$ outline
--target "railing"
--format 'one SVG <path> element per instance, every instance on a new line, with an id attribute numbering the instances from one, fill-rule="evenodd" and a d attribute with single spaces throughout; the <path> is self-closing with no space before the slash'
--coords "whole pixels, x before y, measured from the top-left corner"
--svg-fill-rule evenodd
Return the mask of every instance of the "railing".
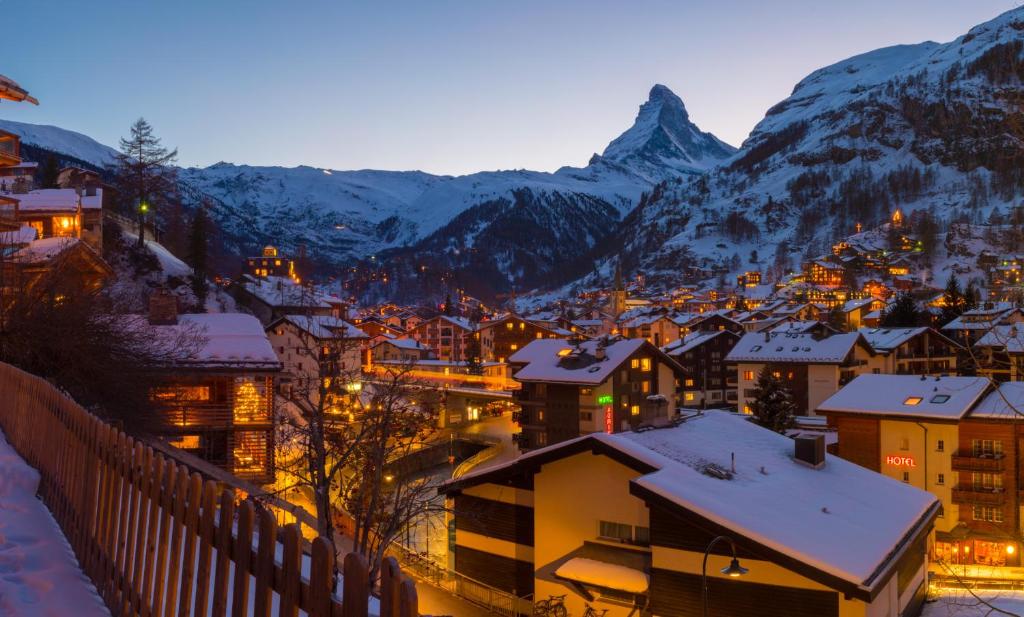
<path id="1" fill-rule="evenodd" d="M 1002 472 L 1004 465 L 1004 458 L 1001 456 L 990 455 L 986 456 L 976 456 L 972 453 L 964 454 L 957 453 L 952 456 L 951 465 L 953 470 L 958 471 L 969 471 Z"/>
<path id="2" fill-rule="evenodd" d="M 202 476 L 91 415 L 44 380 L 0 362 L 0 427 L 11 445 L 40 475 L 39 493 L 65 535 L 80 564 L 113 614 L 191 617 L 196 615 L 268 617 L 272 614 L 294 617 L 301 611 L 312 617 L 367 617 L 371 587 L 366 559 L 354 553 L 344 556 L 341 580 L 335 581 L 335 553 L 326 537 L 314 538 L 307 555 L 298 525 L 284 525 L 279 529 L 274 514 L 251 499 L 240 500 L 236 488 Z M 382 566 L 380 617 L 412 617 L 418 614 L 415 582 L 402 574 L 395 560 L 389 558 Z"/>
<path id="3" fill-rule="evenodd" d="M 952 499 L 953 503 L 958 503 L 996 505 L 1002 505 L 1005 501 L 1005 493 L 1002 489 L 977 487 L 970 485 L 956 486 L 952 491 Z"/>

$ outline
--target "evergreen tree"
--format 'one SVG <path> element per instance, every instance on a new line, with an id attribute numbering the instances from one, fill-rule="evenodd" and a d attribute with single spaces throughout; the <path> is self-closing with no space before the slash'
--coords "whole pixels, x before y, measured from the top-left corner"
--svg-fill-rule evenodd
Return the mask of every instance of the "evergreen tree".
<path id="1" fill-rule="evenodd" d="M 965 311 L 966 301 L 958 280 L 955 276 L 951 274 L 947 282 L 943 297 L 943 301 L 944 305 L 939 318 L 939 327 L 943 326 L 960 316 Z"/>
<path id="2" fill-rule="evenodd" d="M 769 365 L 760 372 L 754 392 L 754 397 L 750 405 L 752 413 L 757 422 L 764 427 L 782 434 L 794 424 L 794 417 L 797 413 L 797 407 L 792 393 L 776 374 L 775 370 Z"/>
<path id="3" fill-rule="evenodd" d="M 200 312 L 205 305 L 208 288 L 209 234 L 210 222 L 204 204 L 195 209 L 189 225 L 188 246 L 188 258 L 193 270 L 192 281 L 192 289 L 196 296 Z"/>
<path id="4" fill-rule="evenodd" d="M 893 304 L 886 309 L 883 314 L 881 320 L 881 325 L 885 327 L 916 327 L 922 323 L 922 316 L 916 302 L 910 294 L 904 293 L 900 293 L 897 297 Z"/>
<path id="5" fill-rule="evenodd" d="M 470 336 L 467 341 L 465 350 L 466 358 L 467 370 L 470 375 L 484 375 L 482 356 L 480 340 L 478 337 L 478 332 Z"/>
<path id="6" fill-rule="evenodd" d="M 847 330 L 847 320 L 845 312 L 843 310 L 843 305 L 839 304 L 832 308 L 828 315 L 828 319 L 827 324 L 841 332 Z"/>
<path id="7" fill-rule="evenodd" d="M 130 128 L 130 137 L 121 139 L 114 173 L 119 195 L 128 202 L 122 205 L 134 210 L 138 221 L 138 247 L 144 246 L 145 221 L 150 213 L 155 214 L 176 189 L 176 173 L 171 165 L 177 157 L 177 149 L 169 150 L 161 145 L 161 140 L 153 134 L 153 129 L 143 118 L 139 118 Z"/>
<path id="8" fill-rule="evenodd" d="M 973 279 L 968 282 L 964 292 L 964 307 L 965 311 L 975 310 L 980 305 L 980 290 Z"/>
<path id="9" fill-rule="evenodd" d="M 443 313 L 446 315 L 450 316 L 454 315 L 454 309 L 450 292 L 446 296 Z"/>
<path id="10" fill-rule="evenodd" d="M 54 188 L 58 188 L 58 179 L 60 171 L 60 167 L 59 162 L 55 154 L 49 153 L 39 170 L 39 187 L 45 189 Z"/>

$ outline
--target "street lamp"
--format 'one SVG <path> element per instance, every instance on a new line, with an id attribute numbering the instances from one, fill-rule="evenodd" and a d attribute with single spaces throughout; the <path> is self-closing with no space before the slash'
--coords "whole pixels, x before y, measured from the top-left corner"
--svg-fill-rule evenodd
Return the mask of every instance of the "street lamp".
<path id="1" fill-rule="evenodd" d="M 704 617 L 708 617 L 708 594 L 707 563 L 710 552 L 715 545 L 721 541 L 725 541 L 729 543 L 732 551 L 732 559 L 728 567 L 720 569 L 721 573 L 733 578 L 737 578 L 747 573 L 748 569 L 740 565 L 737 555 L 735 542 L 730 536 L 720 535 L 712 539 L 705 551 L 702 566 L 702 599 L 703 613 Z"/>

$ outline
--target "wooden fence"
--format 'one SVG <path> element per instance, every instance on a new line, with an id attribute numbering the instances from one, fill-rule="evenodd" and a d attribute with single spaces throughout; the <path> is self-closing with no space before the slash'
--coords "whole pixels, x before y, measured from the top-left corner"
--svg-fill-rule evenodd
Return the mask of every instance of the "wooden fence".
<path id="1" fill-rule="evenodd" d="M 312 617 L 367 617 L 371 590 L 365 558 L 356 554 L 347 554 L 340 569 L 344 579 L 334 586 L 335 556 L 327 539 L 320 537 L 311 542 L 308 555 L 296 524 L 278 526 L 274 514 L 249 499 L 238 500 L 237 491 L 202 476 L 91 415 L 44 380 L 0 362 L 0 427 L 15 450 L 40 473 L 40 495 L 63 531 L 81 565 L 114 616 L 167 617 L 213 616 L 218 617 L 298 617 L 300 611 Z M 396 561 L 390 558 L 383 564 L 380 585 L 380 617 L 416 617 L 417 599 L 414 582 L 402 574 Z"/>

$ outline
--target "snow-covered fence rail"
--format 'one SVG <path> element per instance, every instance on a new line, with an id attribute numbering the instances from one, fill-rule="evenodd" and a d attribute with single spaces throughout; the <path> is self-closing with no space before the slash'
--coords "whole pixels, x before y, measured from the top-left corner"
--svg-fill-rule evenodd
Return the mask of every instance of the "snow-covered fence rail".
<path id="1" fill-rule="evenodd" d="M 240 501 L 234 488 L 209 480 L 96 418 L 44 380 L 0 362 L 0 428 L 20 455 L 41 474 L 39 494 L 64 532 L 84 572 L 91 579 L 113 615 L 168 617 L 214 616 L 219 617 L 299 617 L 367 617 L 371 587 L 366 560 L 357 554 L 346 554 L 336 580 L 335 555 L 327 538 L 316 538 L 305 556 L 300 532 L 295 523 L 278 527 L 275 515 L 246 498 Z M 384 563 L 380 585 L 380 617 L 415 617 L 418 613 L 414 581 L 403 575 L 394 559 Z"/>

